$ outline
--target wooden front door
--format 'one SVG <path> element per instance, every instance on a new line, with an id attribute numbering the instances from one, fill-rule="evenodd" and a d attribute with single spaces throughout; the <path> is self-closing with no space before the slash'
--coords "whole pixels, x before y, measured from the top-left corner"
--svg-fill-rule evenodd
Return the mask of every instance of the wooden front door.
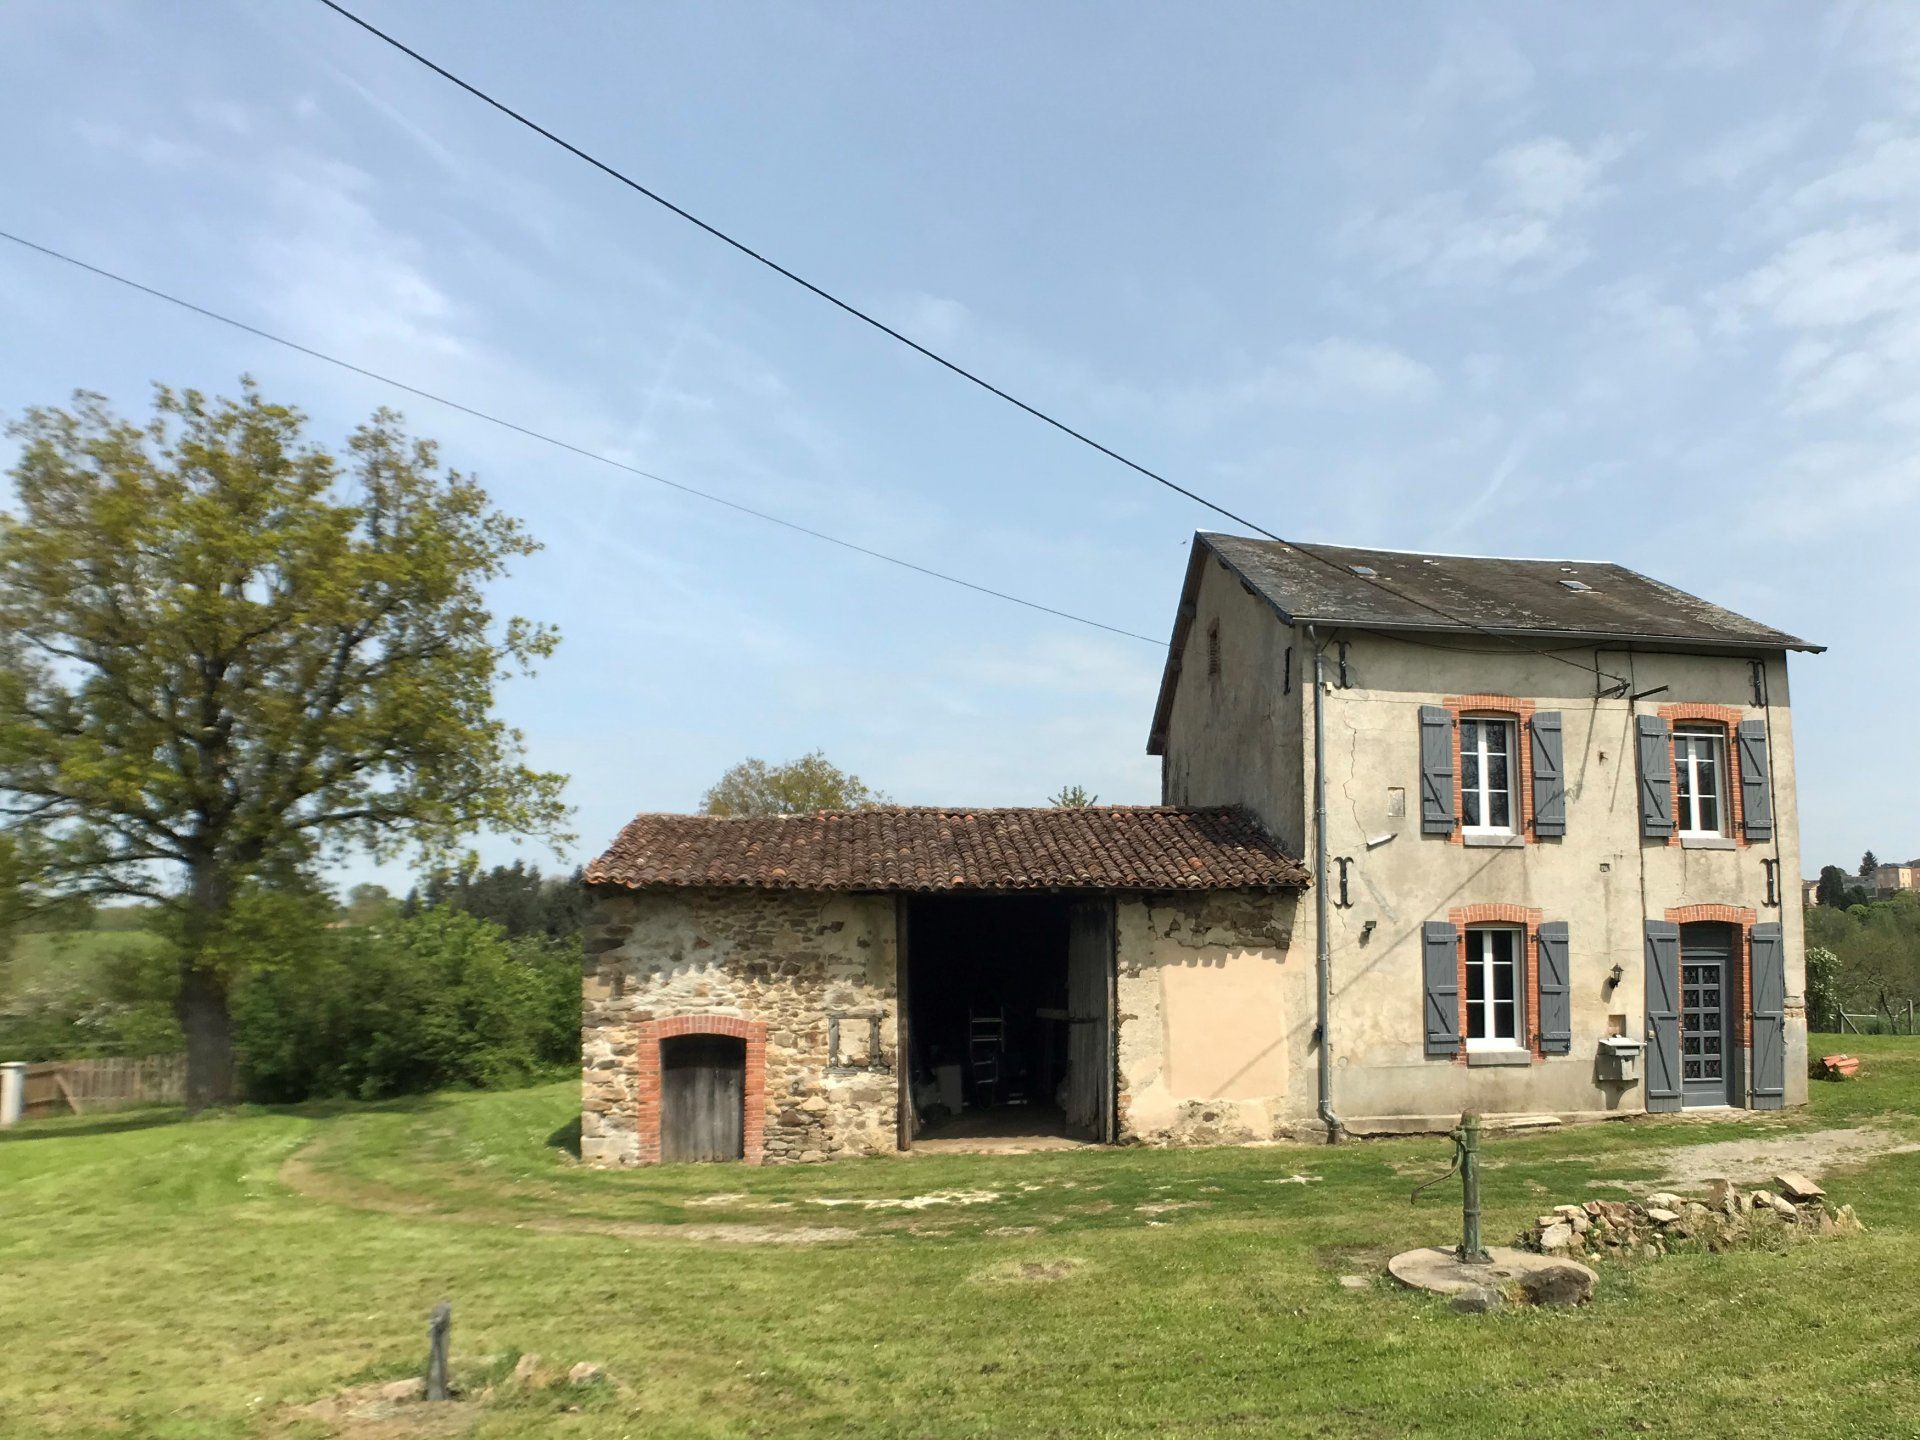
<path id="1" fill-rule="evenodd" d="M 744 1149 L 745 1042 L 737 1038 L 717 1035 L 672 1036 L 661 1043 L 661 1159 L 666 1162 L 699 1162 L 743 1159 Z"/>
<path id="2" fill-rule="evenodd" d="M 1683 926 L 1680 953 L 1681 1004 L 1680 1027 L 1683 1103 L 1687 1106 L 1718 1106 L 1732 1103 L 1731 1083 L 1734 1073 L 1730 1044 L 1732 934 L 1730 928 L 1719 923 Z"/>

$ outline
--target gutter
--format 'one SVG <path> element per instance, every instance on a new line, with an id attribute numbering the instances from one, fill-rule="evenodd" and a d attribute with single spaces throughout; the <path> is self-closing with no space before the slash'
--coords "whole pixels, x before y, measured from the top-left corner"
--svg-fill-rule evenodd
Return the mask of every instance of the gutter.
<path id="1" fill-rule="evenodd" d="M 1328 859 L 1324 721 L 1324 651 L 1314 626 L 1308 625 L 1307 638 L 1314 651 L 1313 717 L 1314 735 L 1314 821 L 1315 843 L 1314 885 L 1316 913 L 1317 1069 L 1318 1115 L 1326 1127 L 1328 1143 L 1339 1143 L 1345 1130 L 1332 1105 L 1331 1007 L 1332 1001 L 1329 893 L 1326 881 Z"/>

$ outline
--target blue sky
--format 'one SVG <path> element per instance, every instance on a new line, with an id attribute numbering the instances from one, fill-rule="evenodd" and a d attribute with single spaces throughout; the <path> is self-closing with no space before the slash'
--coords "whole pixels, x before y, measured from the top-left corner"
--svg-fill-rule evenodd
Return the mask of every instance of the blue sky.
<path id="1" fill-rule="evenodd" d="M 1794 664 L 1805 861 L 1920 853 L 1913 629 L 1920 602 L 1920 7 L 1713 6 L 462 5 L 362 0 L 361 13 L 688 207 L 1109 443 L 1295 539 L 1621 561 L 1834 648 Z M 1167 633 L 1191 531 L 1218 520 L 952 379 L 498 117 L 313 3 L 146 6 L 19 0 L 0 11 L 0 226 L 672 479 L 1150 636 Z M 1156 801 L 1158 768 L 1143 752 L 1161 651 L 900 573 L 502 431 L 0 245 L 0 414 L 96 388 L 137 414 L 152 380 L 229 392 L 246 371 L 337 440 L 377 405 L 396 404 L 548 545 L 498 590 L 499 608 L 559 624 L 561 654 L 503 697 L 537 764 L 570 772 L 584 856 L 638 809 L 690 809 L 726 765 L 820 749 L 906 803 L 1035 803 L 1068 782 L 1120 803 Z"/>

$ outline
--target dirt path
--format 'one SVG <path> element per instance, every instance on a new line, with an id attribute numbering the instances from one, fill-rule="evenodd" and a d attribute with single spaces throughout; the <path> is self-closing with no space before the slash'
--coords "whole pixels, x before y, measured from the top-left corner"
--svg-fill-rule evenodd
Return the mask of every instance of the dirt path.
<path id="1" fill-rule="evenodd" d="M 440 1222 L 502 1226 L 545 1233 L 602 1235 L 623 1239 L 666 1240 L 705 1243 L 798 1245 L 865 1239 L 860 1231 L 842 1226 L 783 1227 L 737 1223 L 675 1224 L 621 1221 L 569 1216 L 532 1216 L 504 1209 L 468 1208 L 449 1211 L 402 1191 L 366 1182 L 351 1182 L 315 1166 L 310 1159 L 311 1143 L 287 1158 L 279 1168 L 278 1179 L 291 1191 L 313 1201 L 349 1209 Z"/>
<path id="2" fill-rule="evenodd" d="M 1768 1181 L 1776 1173 L 1794 1171 L 1816 1176 L 1833 1169 L 1864 1163 L 1882 1156 L 1920 1151 L 1920 1144 L 1878 1127 L 1861 1127 L 1786 1134 L 1766 1138 L 1719 1141 L 1668 1150 L 1648 1158 L 1664 1167 L 1659 1183 L 1677 1188 L 1700 1185 L 1716 1177 L 1740 1181 Z"/>

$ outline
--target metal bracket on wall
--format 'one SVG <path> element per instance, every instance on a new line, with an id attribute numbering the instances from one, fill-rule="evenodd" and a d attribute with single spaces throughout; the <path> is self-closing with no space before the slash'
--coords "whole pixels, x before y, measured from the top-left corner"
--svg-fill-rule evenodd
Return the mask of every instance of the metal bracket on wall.
<path id="1" fill-rule="evenodd" d="M 891 1068 L 881 1053 L 881 1032 L 882 1016 L 877 1012 L 829 1014 L 827 1018 L 828 1062 L 827 1073 L 843 1075 L 866 1073 L 889 1073 Z M 868 1025 L 867 1061 L 863 1064 L 847 1064 L 842 1060 L 841 1042 L 842 1024 L 849 1021 L 864 1022 Z"/>
<path id="2" fill-rule="evenodd" d="M 1757 707 L 1766 707 L 1767 702 L 1765 661 L 1753 660 L 1749 662 L 1753 705 Z"/>
<path id="3" fill-rule="evenodd" d="M 1334 863 L 1339 867 L 1338 890 L 1338 897 L 1334 903 L 1340 909 L 1353 908 L 1349 897 L 1348 874 L 1352 859 L 1349 855 L 1334 858 Z"/>
<path id="4" fill-rule="evenodd" d="M 1766 894 L 1765 905 L 1776 908 L 1781 904 L 1778 872 L 1779 868 L 1779 860 L 1772 858 L 1763 858 L 1762 862 L 1766 878 Z"/>
<path id="5" fill-rule="evenodd" d="M 1352 684 L 1349 668 L 1349 641 L 1340 641 L 1337 645 L 1337 662 L 1338 684 L 1339 688 L 1351 688 Z"/>

